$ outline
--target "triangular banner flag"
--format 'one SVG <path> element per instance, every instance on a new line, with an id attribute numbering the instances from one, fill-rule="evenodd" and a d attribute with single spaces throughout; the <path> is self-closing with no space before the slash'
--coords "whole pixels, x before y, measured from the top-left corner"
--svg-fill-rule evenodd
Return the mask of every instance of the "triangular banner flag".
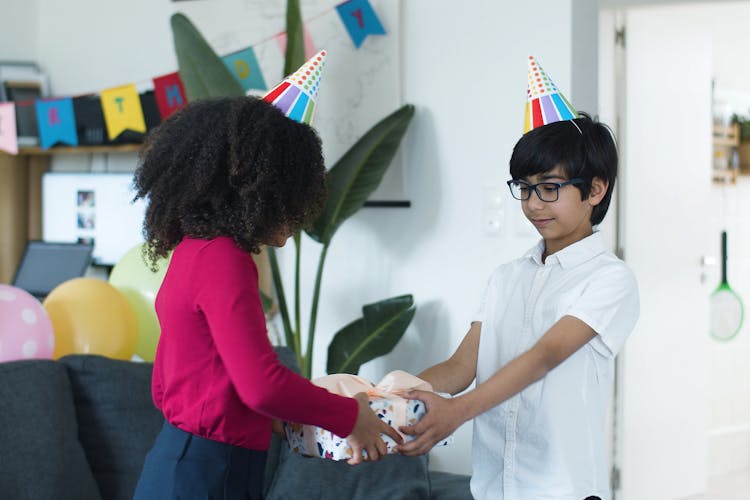
<path id="1" fill-rule="evenodd" d="M 130 84 L 101 91 L 101 101 L 109 139 L 113 140 L 124 131 L 129 129 L 137 132 L 146 133 L 146 126 L 140 102 L 139 95 L 134 84 Z"/>
<path id="2" fill-rule="evenodd" d="M 59 142 L 62 142 L 74 146 L 78 146 L 78 141 L 72 99 L 68 98 L 37 100 L 35 106 L 41 148 L 46 149 Z"/>
<path id="3" fill-rule="evenodd" d="M 367 36 L 371 34 L 378 34 L 382 35 L 387 34 L 385 30 L 368 0 L 350 0 L 338 5 L 336 8 L 356 48 L 361 46 Z"/>
<path id="4" fill-rule="evenodd" d="M 183 84 L 178 72 L 170 73 L 153 79 L 154 89 L 154 93 L 161 118 L 165 119 L 177 110 L 187 104 L 187 99 Z"/>
<path id="5" fill-rule="evenodd" d="M 266 90 L 267 87 L 254 51 L 253 47 L 249 47 L 241 51 L 222 57 L 223 62 L 241 85 L 245 92 L 251 89 Z"/>
<path id="6" fill-rule="evenodd" d="M 16 129 L 15 106 L 14 102 L 0 102 L 0 149 L 14 155 L 18 153 L 18 149 Z"/>

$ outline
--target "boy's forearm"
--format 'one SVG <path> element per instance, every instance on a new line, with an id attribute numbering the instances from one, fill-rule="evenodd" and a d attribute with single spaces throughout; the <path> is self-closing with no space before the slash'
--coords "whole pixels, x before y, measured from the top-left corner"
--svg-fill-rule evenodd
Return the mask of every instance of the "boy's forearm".
<path id="1" fill-rule="evenodd" d="M 595 332 L 580 319 L 569 316 L 565 316 L 554 325 L 532 348 L 503 366 L 491 377 L 471 391 L 459 397 L 464 412 L 463 416 L 468 420 L 500 404 L 523 390 L 530 385 L 544 377 L 550 371 L 587 343 L 595 336 Z"/>
<path id="2" fill-rule="evenodd" d="M 452 395 L 464 390 L 468 385 L 461 387 L 462 384 L 458 383 L 458 377 L 455 376 L 457 369 L 450 359 L 433 366 L 420 373 L 418 377 L 428 382 L 432 385 L 434 391 L 448 393 Z"/>
<path id="3" fill-rule="evenodd" d="M 461 401 L 460 405 L 463 409 L 464 422 L 469 420 L 500 404 L 542 378 L 549 372 L 547 362 L 537 349 L 532 349 L 514 359 L 499 370 L 490 378 L 471 391 L 456 398 Z"/>

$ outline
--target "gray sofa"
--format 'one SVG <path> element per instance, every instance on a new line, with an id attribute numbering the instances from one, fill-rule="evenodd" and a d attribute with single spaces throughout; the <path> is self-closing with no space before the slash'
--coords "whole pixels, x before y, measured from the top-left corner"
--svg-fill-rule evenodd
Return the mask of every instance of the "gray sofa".
<path id="1" fill-rule="evenodd" d="M 18 500 L 130 500 L 146 454 L 164 419 L 153 405 L 150 395 L 151 364 L 116 360 L 94 355 L 70 355 L 57 360 L 16 361 L 0 363 L 0 498 Z M 424 499 L 456 500 L 470 498 L 467 476 L 428 471 L 427 457 L 410 458 L 391 454 L 382 461 L 351 467 L 342 462 L 302 457 L 290 452 L 284 442 L 274 436 L 266 468 L 266 496 L 268 500 L 281 499 Z M 279 348 L 280 359 L 291 366 L 294 358 L 288 350 Z"/>

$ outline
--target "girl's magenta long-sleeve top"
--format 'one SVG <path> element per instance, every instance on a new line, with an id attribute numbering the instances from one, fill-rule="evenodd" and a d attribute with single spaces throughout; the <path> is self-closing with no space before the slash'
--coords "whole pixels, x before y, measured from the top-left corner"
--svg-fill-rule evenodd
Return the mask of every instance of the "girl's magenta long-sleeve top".
<path id="1" fill-rule="evenodd" d="M 154 363 L 152 389 L 153 400 L 170 423 L 183 430 L 202 437 L 255 450 L 267 450 L 270 442 L 272 418 L 320 426 L 342 437 L 351 434 L 359 410 L 356 400 L 336 395 L 314 385 L 281 364 L 268 338 L 265 318 L 259 294 L 257 269 L 251 255 L 237 246 L 230 237 L 218 237 L 210 240 L 186 238 L 174 248 L 168 269 L 156 298 L 156 312 L 162 329 Z"/>

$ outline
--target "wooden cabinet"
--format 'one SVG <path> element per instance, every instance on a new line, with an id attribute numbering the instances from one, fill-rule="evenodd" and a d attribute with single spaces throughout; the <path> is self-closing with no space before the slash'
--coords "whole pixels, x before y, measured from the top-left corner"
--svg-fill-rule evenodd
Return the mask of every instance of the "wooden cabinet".
<path id="1" fill-rule="evenodd" d="M 43 174 L 49 170 L 52 156 L 58 154 L 112 154 L 137 152 L 140 144 L 127 144 L 114 146 L 56 147 L 45 150 L 38 147 L 20 148 L 18 155 L 11 155 L 0 152 L 0 283 L 10 283 L 27 241 L 33 239 L 42 239 L 42 203 L 41 182 Z"/>

